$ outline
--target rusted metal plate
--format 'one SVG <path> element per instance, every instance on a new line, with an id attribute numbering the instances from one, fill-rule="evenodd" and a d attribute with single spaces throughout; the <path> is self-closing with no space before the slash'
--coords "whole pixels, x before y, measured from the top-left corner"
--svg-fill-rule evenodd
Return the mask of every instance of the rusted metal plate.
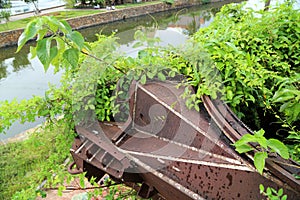
<path id="1" fill-rule="evenodd" d="M 76 139 L 71 151 L 78 170 L 88 171 L 89 176 L 94 175 L 100 177 L 107 173 L 116 180 L 124 182 L 128 185 L 142 184 L 137 189 L 139 195 L 145 198 L 160 194 L 160 198 L 171 199 L 259 199 L 263 198 L 259 192 L 259 183 L 276 189 L 283 188 L 289 199 L 300 199 L 300 182 L 294 178 L 292 174 L 299 173 L 299 166 L 291 160 L 287 161 L 274 157 L 266 161 L 265 173 L 261 175 L 256 172 L 252 159 L 252 154 L 242 156 L 235 152 L 231 144 L 237 140 L 243 135 L 253 132 L 235 116 L 226 104 L 219 100 L 213 101 L 208 97 L 204 96 L 200 111 L 188 110 L 185 105 L 185 101 L 180 97 L 183 92 L 183 88 L 176 88 L 173 83 L 158 83 L 142 85 L 135 83 L 129 99 L 130 115 L 125 123 L 105 122 L 94 122 L 87 127 L 77 126 L 76 130 L 80 137 Z"/>

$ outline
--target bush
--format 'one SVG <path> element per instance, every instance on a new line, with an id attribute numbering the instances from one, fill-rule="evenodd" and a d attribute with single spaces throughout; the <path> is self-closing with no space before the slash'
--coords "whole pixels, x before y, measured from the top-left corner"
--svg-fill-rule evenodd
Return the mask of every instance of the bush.
<path id="1" fill-rule="evenodd" d="M 224 99 L 228 102 L 238 115 L 255 129 L 263 128 L 267 131 L 267 135 L 273 137 L 277 134 L 284 138 L 289 137 L 293 140 L 299 142 L 300 136 L 299 130 L 300 114 L 300 53 L 299 49 L 300 45 L 300 15 L 299 10 L 294 9 L 290 3 L 285 3 L 268 11 L 255 11 L 251 9 L 243 9 L 243 4 L 232 4 L 223 7 L 216 17 L 214 21 L 209 27 L 202 29 L 194 35 L 194 39 L 204 47 L 210 55 L 221 74 L 224 81 L 225 93 Z"/>

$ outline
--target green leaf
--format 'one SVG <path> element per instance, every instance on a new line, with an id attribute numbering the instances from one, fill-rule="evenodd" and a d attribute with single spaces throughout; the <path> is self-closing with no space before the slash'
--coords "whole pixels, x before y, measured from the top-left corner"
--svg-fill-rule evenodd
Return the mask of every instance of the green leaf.
<path id="1" fill-rule="evenodd" d="M 26 34 L 24 31 L 19 37 L 18 40 L 18 47 L 16 52 L 19 52 L 24 45 L 27 41 Z"/>
<path id="2" fill-rule="evenodd" d="M 79 56 L 79 50 L 74 48 L 71 48 L 67 50 L 63 53 L 63 58 L 67 60 L 73 68 L 76 68 L 78 64 Z"/>
<path id="3" fill-rule="evenodd" d="M 281 89 L 283 90 L 276 91 L 272 99 L 273 102 L 275 103 L 280 102 L 284 102 L 290 100 L 294 98 L 295 94 L 292 90 L 288 89 Z"/>
<path id="4" fill-rule="evenodd" d="M 37 56 L 36 47 L 34 47 L 30 46 L 31 59 L 35 58 Z"/>
<path id="5" fill-rule="evenodd" d="M 253 148 L 246 144 L 241 144 L 243 145 L 236 146 L 236 151 L 238 151 L 238 153 L 241 153 L 239 154 L 248 152 L 255 149 L 253 149 Z"/>
<path id="6" fill-rule="evenodd" d="M 228 88 L 226 95 L 226 96 L 228 100 L 232 100 L 234 95 L 232 91 L 229 89 Z"/>
<path id="7" fill-rule="evenodd" d="M 267 139 L 263 136 L 259 137 L 254 137 L 256 138 L 256 142 L 262 147 L 266 149 L 267 149 Z"/>
<path id="8" fill-rule="evenodd" d="M 264 191 L 265 190 L 263 185 L 261 184 L 259 185 L 260 193 L 261 195 Z"/>
<path id="9" fill-rule="evenodd" d="M 264 136 L 265 131 L 262 129 L 258 130 L 260 131 L 255 131 L 254 135 L 258 137 L 260 137 Z"/>
<path id="10" fill-rule="evenodd" d="M 155 75 L 155 73 L 149 71 L 148 70 L 147 75 L 149 79 L 153 79 Z"/>
<path id="11" fill-rule="evenodd" d="M 47 29 L 42 29 L 38 30 L 37 36 L 38 34 L 37 39 L 38 40 L 39 40 L 43 39 L 46 34 L 48 31 Z"/>
<path id="12" fill-rule="evenodd" d="M 47 55 L 51 56 L 50 55 L 50 51 L 51 47 L 52 37 L 48 38 L 46 40 L 46 45 Z"/>
<path id="13" fill-rule="evenodd" d="M 69 39 L 77 46 L 78 50 L 82 50 L 82 49 L 84 46 L 84 39 L 82 35 L 77 31 L 73 31 L 72 33 L 66 35 L 68 39 Z"/>
<path id="14" fill-rule="evenodd" d="M 50 63 L 50 55 L 47 53 L 50 52 L 50 48 L 48 51 L 47 46 L 47 38 L 44 38 L 44 39 L 37 42 L 37 46 L 36 50 L 37 56 L 43 65 L 44 67 L 44 69 L 46 72 L 49 67 Z"/>
<path id="15" fill-rule="evenodd" d="M 165 75 L 161 72 L 160 71 L 157 75 L 158 77 L 161 81 L 165 81 L 166 79 Z"/>
<path id="16" fill-rule="evenodd" d="M 69 23 L 64 20 L 62 20 L 61 19 L 60 24 L 61 29 L 65 29 L 67 33 L 68 32 L 71 32 L 72 30 L 71 25 L 70 27 Z"/>
<path id="17" fill-rule="evenodd" d="M 64 50 L 66 45 L 62 38 L 57 37 L 53 38 L 56 40 L 56 43 L 58 50 L 62 50 L 60 49 Z"/>
<path id="18" fill-rule="evenodd" d="M 85 185 L 84 176 L 81 175 L 79 178 L 79 183 L 81 188 L 85 188 Z"/>
<path id="19" fill-rule="evenodd" d="M 267 196 L 268 196 L 272 195 L 272 191 L 270 187 L 268 187 L 266 191 Z"/>
<path id="20" fill-rule="evenodd" d="M 41 19 L 43 24 L 47 24 L 48 29 L 50 29 L 52 33 L 56 33 L 58 31 L 60 22 L 59 21 L 58 19 L 53 16 L 43 16 Z"/>
<path id="21" fill-rule="evenodd" d="M 144 84 L 146 83 L 146 76 L 147 75 L 143 74 L 140 80 L 141 83 Z"/>
<path id="22" fill-rule="evenodd" d="M 232 43 L 228 42 L 225 42 L 225 44 L 227 44 L 231 49 L 232 47 L 232 50 L 236 51 L 234 52 L 239 52 L 239 51 L 236 46 Z"/>
<path id="23" fill-rule="evenodd" d="M 238 146 L 240 146 L 246 144 L 250 142 L 256 142 L 256 138 L 252 135 L 250 134 L 246 134 L 242 136 L 241 139 L 240 138 L 237 142 L 236 141 L 233 145 L 237 147 Z"/>
<path id="24" fill-rule="evenodd" d="M 276 139 L 269 139 L 267 142 L 269 148 L 270 148 L 281 156 L 282 158 L 287 159 L 289 158 L 289 152 L 287 147 L 280 141 Z"/>
<path id="25" fill-rule="evenodd" d="M 286 102 L 286 101 L 294 99 L 294 95 L 290 94 L 291 95 L 284 95 L 283 97 L 283 95 L 273 100 L 274 103 L 282 102 Z"/>
<path id="26" fill-rule="evenodd" d="M 52 62 L 55 57 L 57 56 L 58 52 L 58 50 L 56 46 L 55 46 L 51 48 L 50 51 L 50 55 L 49 62 L 53 64 Z"/>
<path id="27" fill-rule="evenodd" d="M 283 194 L 283 190 L 284 189 L 280 188 L 277 193 L 278 196 L 282 196 Z"/>
<path id="28" fill-rule="evenodd" d="M 265 160 L 268 156 L 269 155 L 265 152 L 257 152 L 256 154 L 255 152 L 254 159 L 254 164 L 257 170 L 260 174 L 262 174 L 265 164 Z"/>
<path id="29" fill-rule="evenodd" d="M 61 185 L 59 185 L 57 192 L 58 196 L 62 196 L 63 192 L 66 188 L 65 186 Z"/>
<path id="30" fill-rule="evenodd" d="M 27 41 L 31 39 L 36 35 L 38 30 L 36 26 L 36 20 L 29 22 L 24 31 L 21 35 L 18 40 L 18 47 L 17 52 L 21 51 L 20 50 Z"/>
<path id="31" fill-rule="evenodd" d="M 170 71 L 169 74 L 170 77 L 175 77 L 176 73 L 175 71 Z"/>

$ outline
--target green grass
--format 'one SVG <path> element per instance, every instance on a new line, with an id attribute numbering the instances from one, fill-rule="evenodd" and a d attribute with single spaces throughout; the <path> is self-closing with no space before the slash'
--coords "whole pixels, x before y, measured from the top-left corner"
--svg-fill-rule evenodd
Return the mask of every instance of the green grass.
<path id="1" fill-rule="evenodd" d="M 52 15 L 58 18 L 59 19 L 68 19 L 83 16 L 95 14 L 103 12 L 107 12 L 106 11 L 105 9 L 76 9 L 78 10 L 73 9 L 73 10 L 55 12 L 51 13 L 44 14 L 44 15 Z M 0 24 L 0 32 L 11 30 L 19 29 L 21 28 L 25 28 L 28 22 L 29 22 L 36 17 L 31 17 L 23 19 L 22 19 L 15 21 L 10 21 L 4 24 Z M 118 5 L 117 4 L 116 9 L 120 9 L 133 7 L 137 7 L 143 5 L 151 5 L 160 3 L 160 1 L 153 1 L 151 2 L 145 2 L 141 3 L 129 4 Z M 43 14 L 42 12 L 41 15 L 43 15 Z"/>
<path id="2" fill-rule="evenodd" d="M 78 10 L 66 11 L 62 11 L 50 13 L 44 14 L 47 15 L 52 15 L 58 18 L 59 19 L 67 19 L 76 17 L 83 16 L 100 13 L 101 12 L 103 12 L 103 10 L 98 10 L 91 9 L 87 10 Z M 36 17 L 35 16 L 15 21 L 10 21 L 4 24 L 0 24 L 0 32 L 5 31 L 17 29 L 21 28 L 25 28 L 28 22 L 29 22 Z"/>
<path id="3" fill-rule="evenodd" d="M 73 134 L 64 134 L 65 130 L 64 125 L 53 126 L 53 129 L 40 130 L 32 133 L 28 139 L 24 141 L 11 143 L 4 145 L 0 145 L 0 153 L 1 157 L 0 162 L 0 200 L 10 200 L 15 193 L 22 190 L 28 193 L 28 198 L 34 196 L 36 187 L 45 179 L 51 178 L 53 173 L 57 173 L 59 168 L 63 168 L 62 164 L 67 157 L 70 157 L 69 149 L 73 140 Z"/>
<path id="4" fill-rule="evenodd" d="M 68 183 L 75 178 L 80 179 L 84 177 L 84 174 L 72 175 L 67 172 L 67 166 L 62 163 L 69 157 L 71 162 L 72 160 L 69 150 L 74 139 L 74 135 L 72 131 L 68 131 L 70 127 L 61 119 L 56 126 L 47 126 L 31 134 L 29 138 L 23 141 L 16 142 L 0 145 L 0 153 L 1 157 L 0 162 L 0 200 L 32 200 L 39 196 L 43 196 L 47 194 L 47 189 L 58 188 L 64 184 Z M 107 199 L 115 199 L 115 195 L 118 193 L 118 199 L 142 199 L 137 197 L 136 198 L 136 193 L 133 189 L 129 188 L 122 184 L 123 185 L 110 186 L 107 190 L 106 188 L 107 193 L 102 193 L 104 190 L 100 188 L 90 191 L 91 195 L 96 196 L 102 196 Z M 46 184 L 39 190 L 36 188 L 45 180 L 47 180 Z M 64 190 L 63 186 L 61 189 Z"/>

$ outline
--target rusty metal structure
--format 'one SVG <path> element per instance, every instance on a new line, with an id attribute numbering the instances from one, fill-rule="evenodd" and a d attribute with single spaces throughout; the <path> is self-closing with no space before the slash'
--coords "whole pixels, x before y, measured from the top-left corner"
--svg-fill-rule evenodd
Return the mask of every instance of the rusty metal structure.
<path id="1" fill-rule="evenodd" d="M 274 154 L 267 158 L 265 168 L 262 176 L 257 172 L 253 164 L 253 153 L 239 155 L 231 144 L 247 133 L 253 132 L 240 120 L 236 116 L 226 104 L 220 100 L 213 100 L 208 96 L 203 96 L 199 111 L 187 109 L 185 100 L 180 97 L 184 91 L 184 88 L 176 88 L 174 83 L 151 82 L 144 85 L 133 83 L 130 90 L 130 97 L 128 101 L 129 109 L 128 119 L 123 122 L 100 122 L 96 121 L 86 126 L 75 126 L 78 136 L 75 140 L 71 150 L 74 162 L 69 169 L 71 173 L 87 172 L 86 177 L 94 176 L 99 179 L 108 173 L 114 181 L 125 183 L 138 191 L 138 195 L 144 198 L 181 200 L 186 199 L 264 199 L 259 190 L 259 184 L 276 189 L 283 188 L 289 199 L 300 199 L 300 180 L 295 179 L 294 175 L 299 175 L 300 171 L 299 165 L 291 160 L 284 160 Z M 76 163 L 76 168 L 72 167 Z"/>

